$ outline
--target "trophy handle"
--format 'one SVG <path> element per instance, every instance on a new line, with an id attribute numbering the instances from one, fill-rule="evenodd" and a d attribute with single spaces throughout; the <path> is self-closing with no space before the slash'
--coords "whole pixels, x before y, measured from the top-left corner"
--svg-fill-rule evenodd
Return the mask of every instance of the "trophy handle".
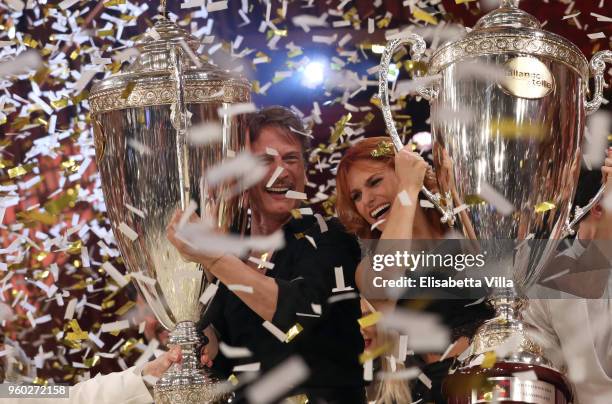
<path id="1" fill-rule="evenodd" d="M 562 233 L 561 238 L 565 238 L 569 235 L 573 236 L 576 232 L 575 226 L 583 219 L 594 206 L 602 200 L 605 192 L 605 184 L 603 184 L 595 196 L 590 200 L 588 204 L 583 207 L 576 206 L 574 210 L 574 216 L 572 220 L 567 219 Z"/>
<path id="2" fill-rule="evenodd" d="M 398 153 L 404 146 L 396 130 L 389 103 L 388 84 L 388 72 L 392 57 L 398 47 L 406 43 L 410 44 L 410 52 L 413 60 L 418 61 L 425 51 L 426 44 L 423 38 L 413 33 L 394 39 L 388 43 L 383 52 L 380 65 L 379 74 L 379 91 L 378 96 L 386 127 L 396 150 Z M 441 222 L 446 223 L 450 226 L 454 226 L 455 219 L 452 204 L 452 199 L 446 195 L 444 207 L 441 202 L 442 196 L 438 193 L 434 194 L 423 186 L 421 191 L 431 203 L 435 206 L 442 215 Z M 428 101 L 435 97 L 435 91 L 431 89 L 420 89 L 419 94 Z"/>
<path id="3" fill-rule="evenodd" d="M 606 63 L 612 63 L 612 51 L 608 50 L 597 52 L 592 58 L 590 62 L 590 69 L 592 74 L 593 74 L 595 89 L 593 97 L 591 101 L 585 100 L 585 109 L 587 115 L 594 113 L 599 109 L 603 100 L 603 96 L 604 74 Z"/>
<path id="4" fill-rule="evenodd" d="M 592 58 L 590 62 L 590 69 L 594 79 L 595 88 L 593 97 L 591 101 L 585 100 L 585 110 L 587 115 L 594 113 L 600 108 L 603 100 L 603 95 L 604 75 L 606 63 L 612 63 L 612 50 L 598 51 Z M 576 232 L 575 227 L 597 203 L 601 201 L 603 197 L 605 189 L 605 184 L 603 184 L 595 196 L 589 202 L 586 206 L 582 207 L 576 206 L 574 209 L 574 215 L 573 220 L 567 219 L 562 233 L 562 239 L 569 235 L 573 236 Z"/>
<path id="5" fill-rule="evenodd" d="M 184 96 L 185 92 L 184 76 L 183 71 L 183 52 L 178 44 L 171 51 L 171 56 L 176 94 L 176 99 L 174 105 L 174 114 L 171 118 L 172 123 L 177 132 L 176 148 L 179 179 L 179 187 L 181 194 L 180 206 L 182 210 L 185 210 L 190 200 L 190 182 L 188 173 L 189 161 L 189 157 L 186 142 L 186 132 L 189 125 L 188 113 Z"/>

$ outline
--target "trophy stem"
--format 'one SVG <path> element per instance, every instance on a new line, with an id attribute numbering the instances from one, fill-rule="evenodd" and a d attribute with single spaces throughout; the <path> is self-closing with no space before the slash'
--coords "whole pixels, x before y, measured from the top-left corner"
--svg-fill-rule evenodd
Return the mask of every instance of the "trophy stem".
<path id="1" fill-rule="evenodd" d="M 157 382 L 154 389 L 155 403 L 160 404 L 192 404 L 196 402 L 215 403 L 224 401 L 227 397 L 216 388 L 217 380 L 198 367 L 198 356 L 195 350 L 200 342 L 194 321 L 185 321 L 177 324 L 170 334 L 169 344 L 181 346 L 182 362 L 172 365 Z"/>
<path id="2" fill-rule="evenodd" d="M 501 7 L 506 8 L 517 8 L 518 6 L 519 0 L 502 0 L 501 3 Z"/>

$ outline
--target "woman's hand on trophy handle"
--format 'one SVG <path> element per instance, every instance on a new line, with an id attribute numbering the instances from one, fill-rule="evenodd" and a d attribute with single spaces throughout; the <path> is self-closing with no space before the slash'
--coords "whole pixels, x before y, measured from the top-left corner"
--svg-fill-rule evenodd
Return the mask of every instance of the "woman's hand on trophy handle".
<path id="1" fill-rule="evenodd" d="M 427 163 L 419 154 L 412 151 L 410 146 L 408 145 L 402 148 L 395 156 L 395 170 L 399 181 L 400 187 L 410 193 L 418 193 L 423 185 L 425 175 L 426 171 L 429 166 Z"/>
<path id="2" fill-rule="evenodd" d="M 180 363 L 182 360 L 182 355 L 181 350 L 179 346 L 174 346 L 168 351 L 163 354 L 154 360 L 149 362 L 145 364 L 142 370 L 142 376 L 153 376 L 157 378 L 161 377 L 172 364 L 176 363 Z"/>
<path id="3" fill-rule="evenodd" d="M 215 332 L 209 325 L 203 332 L 205 336 L 208 341 L 203 347 L 201 352 L 201 356 L 200 360 L 202 364 L 208 367 L 212 367 L 213 361 L 216 357 L 218 353 L 218 340 Z"/>

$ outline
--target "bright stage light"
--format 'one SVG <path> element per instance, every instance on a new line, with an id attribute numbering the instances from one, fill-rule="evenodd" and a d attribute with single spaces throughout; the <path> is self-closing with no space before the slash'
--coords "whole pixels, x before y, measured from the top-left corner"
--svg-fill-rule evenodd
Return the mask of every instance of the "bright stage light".
<path id="1" fill-rule="evenodd" d="M 322 83 L 323 83 L 324 79 L 325 67 L 323 63 L 318 61 L 314 61 L 307 64 L 304 69 L 303 74 L 303 78 L 302 82 L 305 86 L 313 88 Z"/>

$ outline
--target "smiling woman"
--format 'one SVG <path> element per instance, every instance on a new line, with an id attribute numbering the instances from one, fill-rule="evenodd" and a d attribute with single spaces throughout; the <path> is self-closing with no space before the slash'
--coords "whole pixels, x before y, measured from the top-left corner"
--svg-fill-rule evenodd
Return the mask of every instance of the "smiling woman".
<path id="1" fill-rule="evenodd" d="M 389 142 L 387 137 L 370 137 L 362 140 L 349 149 L 343 158 L 338 168 L 336 180 L 337 188 L 337 203 L 336 207 L 339 218 L 348 230 L 364 239 L 370 239 L 379 238 L 385 227 L 385 220 L 389 214 L 393 203 L 397 197 L 401 187 L 408 187 L 406 179 L 419 181 L 419 175 L 418 170 L 425 170 L 427 163 L 418 155 L 405 150 L 402 156 L 412 163 L 401 167 L 402 176 L 396 175 L 396 166 L 395 155 L 391 148 L 384 147 Z M 444 233 L 440 225 L 438 213 L 433 210 L 424 210 L 417 205 L 417 216 L 425 218 L 435 233 Z M 428 168 L 424 180 L 425 184 L 430 190 L 438 188 L 432 173 Z"/>

